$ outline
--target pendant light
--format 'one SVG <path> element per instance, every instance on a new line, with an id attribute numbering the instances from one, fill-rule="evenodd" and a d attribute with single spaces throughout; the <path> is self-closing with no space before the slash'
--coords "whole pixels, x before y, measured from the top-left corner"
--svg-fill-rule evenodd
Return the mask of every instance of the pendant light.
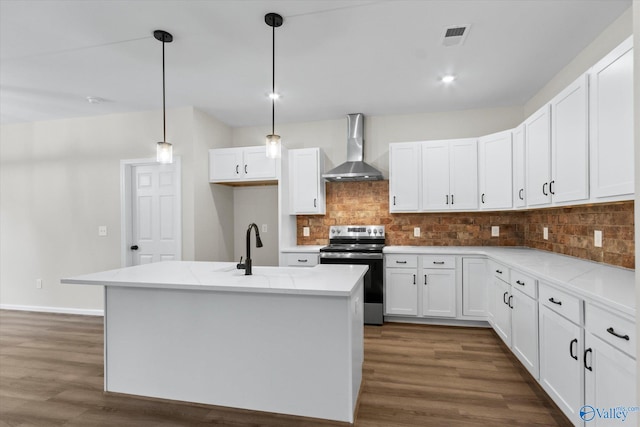
<path id="1" fill-rule="evenodd" d="M 157 162 L 166 164 L 172 163 L 173 159 L 172 152 L 172 144 L 166 141 L 166 117 L 165 94 L 165 43 L 170 43 L 174 40 L 171 34 L 162 30 L 155 30 L 153 34 L 156 39 L 162 42 L 162 85 L 163 107 L 163 141 L 157 143 Z"/>
<path id="2" fill-rule="evenodd" d="M 280 136 L 275 134 L 274 128 L 275 116 L 275 101 L 277 97 L 275 90 L 275 28 L 281 26 L 283 22 L 283 19 L 281 15 L 274 13 L 269 13 L 265 15 L 265 23 L 272 28 L 272 91 L 270 95 L 272 106 L 272 130 L 271 134 L 266 136 L 266 156 L 269 158 L 278 158 L 281 154 L 281 140 Z"/>

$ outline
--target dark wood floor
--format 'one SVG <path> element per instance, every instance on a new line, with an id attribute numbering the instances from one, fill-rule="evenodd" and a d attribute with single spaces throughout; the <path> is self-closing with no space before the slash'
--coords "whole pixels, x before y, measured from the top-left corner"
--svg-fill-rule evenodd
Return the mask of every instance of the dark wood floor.
<path id="1" fill-rule="evenodd" d="M 356 426 L 510 426 L 514 425 L 567 426 L 571 425 L 490 329 L 444 327 L 400 324 L 386 324 L 381 327 L 366 327 L 364 376 L 356 422 Z M 212 425 L 235 426 L 312 426 L 346 425 L 341 423 L 217 407 L 156 400 L 103 393 L 103 318 L 82 316 L 0 310 L 0 426 L 193 426 Z"/>

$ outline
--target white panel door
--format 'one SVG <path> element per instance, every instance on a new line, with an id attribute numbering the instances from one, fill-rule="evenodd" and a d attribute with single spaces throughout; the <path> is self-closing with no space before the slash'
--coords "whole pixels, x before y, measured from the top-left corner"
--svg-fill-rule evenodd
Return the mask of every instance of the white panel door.
<path id="1" fill-rule="evenodd" d="M 408 315 L 416 316 L 418 303 L 417 280 L 417 269 L 387 268 L 385 278 L 385 310 L 386 314 Z"/>
<path id="2" fill-rule="evenodd" d="M 291 206 L 292 214 L 315 214 L 324 213 L 324 196 L 320 194 L 320 182 L 319 157 L 320 153 L 318 148 L 311 148 L 307 149 L 298 149 L 289 151 L 290 167 Z"/>
<path id="3" fill-rule="evenodd" d="M 132 214 L 131 223 L 131 243 L 129 248 L 132 255 L 132 265 L 144 264 L 160 261 L 180 259 L 180 220 L 179 179 L 174 164 L 152 164 L 132 166 L 131 193 L 131 210 Z"/>
<path id="4" fill-rule="evenodd" d="M 524 124 L 513 130 L 513 187 L 514 193 L 513 197 L 514 203 L 514 207 L 521 208 L 526 206 L 526 193 L 525 189 L 526 185 L 526 162 L 525 139 L 525 127 Z"/>
<path id="5" fill-rule="evenodd" d="M 449 141 L 431 141 L 426 143 L 421 143 L 421 155 L 422 187 L 421 210 L 450 210 L 449 175 Z"/>
<path id="6" fill-rule="evenodd" d="M 479 139 L 479 166 L 480 208 L 485 209 L 505 209 L 512 208 L 512 179 L 513 175 L 512 170 L 512 138 L 511 131 L 506 131 L 495 134 L 486 136 Z"/>
<path id="7" fill-rule="evenodd" d="M 224 181 L 235 181 L 243 177 L 244 175 L 243 153 L 242 148 L 226 148 L 222 149 L 217 149 L 209 150 L 209 182 Z"/>
<path id="8" fill-rule="evenodd" d="M 538 349 L 538 305 L 537 301 L 515 288 L 512 288 L 512 292 L 510 304 L 512 311 L 511 347 L 514 354 L 537 380 L 539 376 Z"/>
<path id="9" fill-rule="evenodd" d="M 477 143 L 477 139 L 468 139 L 464 140 L 450 141 L 450 164 L 449 185 L 451 196 L 450 208 L 456 210 L 474 210 L 478 208 L 478 164 Z"/>
<path id="10" fill-rule="evenodd" d="M 455 270 L 443 269 L 424 269 L 421 276 L 422 286 L 422 316 L 427 317 L 456 317 L 456 285 Z"/>
<path id="11" fill-rule="evenodd" d="M 492 308 L 493 312 L 493 326 L 495 331 L 505 343 L 509 347 L 511 347 L 511 319 L 510 296 L 510 292 L 511 288 L 509 284 L 497 278 L 492 278 L 490 284 L 490 298 L 494 299 Z"/>
<path id="12" fill-rule="evenodd" d="M 551 101 L 552 117 L 552 180 L 549 188 L 554 203 L 570 202 L 588 199 L 589 195 L 589 165 L 588 128 L 588 91 L 587 76 L 584 75 L 570 85 Z"/>
<path id="13" fill-rule="evenodd" d="M 266 148 L 263 146 L 258 146 L 256 147 L 244 147 L 243 151 L 244 159 L 243 170 L 245 179 L 277 179 L 276 164 L 276 159 L 266 157 Z"/>
<path id="14" fill-rule="evenodd" d="M 417 211 L 419 207 L 419 192 L 418 188 L 419 182 L 419 143 L 410 142 L 412 143 L 398 143 L 390 144 L 389 151 L 389 212 L 406 212 Z"/>
<path id="15" fill-rule="evenodd" d="M 549 188 L 551 171 L 550 160 L 551 149 L 550 120 L 550 106 L 546 105 L 532 115 L 525 123 L 525 131 L 527 159 L 526 172 L 527 170 L 527 185 L 526 189 L 528 206 L 551 204 L 551 195 Z"/>
<path id="16" fill-rule="evenodd" d="M 485 259 L 471 258 L 463 258 L 462 283 L 462 314 L 466 316 L 478 316 L 482 317 L 487 315 L 487 268 Z"/>

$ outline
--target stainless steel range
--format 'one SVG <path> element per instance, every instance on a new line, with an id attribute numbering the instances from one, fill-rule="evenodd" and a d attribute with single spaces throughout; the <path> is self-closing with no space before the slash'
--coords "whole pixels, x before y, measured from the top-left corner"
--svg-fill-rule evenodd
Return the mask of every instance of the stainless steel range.
<path id="1" fill-rule="evenodd" d="M 353 264 L 368 265 L 369 269 L 364 278 L 364 324 L 382 325 L 383 321 L 383 248 L 385 244 L 385 227 L 380 225 L 349 225 L 347 226 L 331 226 L 329 232 L 329 245 L 320 249 L 320 264 Z"/>

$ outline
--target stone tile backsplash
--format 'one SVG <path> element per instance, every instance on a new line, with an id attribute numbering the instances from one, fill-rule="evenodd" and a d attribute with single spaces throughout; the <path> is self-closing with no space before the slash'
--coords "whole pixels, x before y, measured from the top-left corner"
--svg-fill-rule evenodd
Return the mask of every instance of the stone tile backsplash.
<path id="1" fill-rule="evenodd" d="M 448 246 L 523 246 L 556 252 L 581 258 L 634 269 L 635 258 L 634 237 L 634 202 L 628 202 L 520 211 L 490 212 L 442 213 L 389 213 L 388 194 L 388 181 L 328 183 L 326 187 L 326 215 L 297 215 L 297 244 L 302 245 L 323 245 L 328 243 L 329 225 L 366 224 L 382 224 L 386 226 L 388 245 Z M 603 248 L 593 247 L 594 230 L 601 230 L 603 234 Z M 491 237 L 491 226 L 499 226 L 499 237 Z M 543 240 L 543 227 L 549 227 L 549 240 Z M 310 237 L 302 236 L 302 227 L 310 227 Z M 414 227 L 420 227 L 421 237 L 413 237 Z"/>

